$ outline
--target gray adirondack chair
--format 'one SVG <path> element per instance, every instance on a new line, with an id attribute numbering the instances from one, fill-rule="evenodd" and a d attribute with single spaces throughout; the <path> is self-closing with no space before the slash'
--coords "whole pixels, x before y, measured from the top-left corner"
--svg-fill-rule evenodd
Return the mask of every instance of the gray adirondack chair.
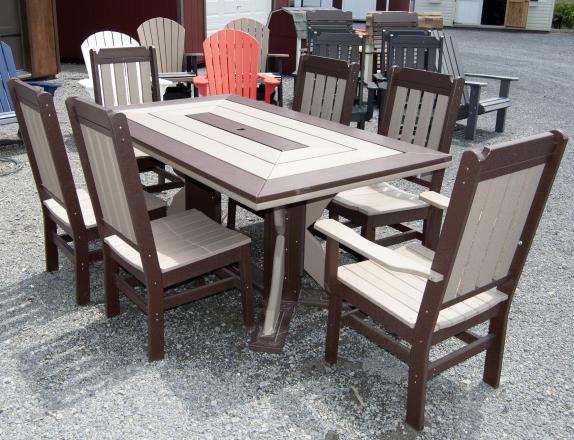
<path id="1" fill-rule="evenodd" d="M 286 54 L 269 53 L 269 47 L 270 29 L 266 26 L 256 20 L 248 18 L 240 18 L 227 23 L 224 29 L 233 29 L 245 32 L 254 37 L 258 42 L 260 46 L 259 61 L 259 72 L 269 74 L 281 81 L 278 90 L 278 96 L 277 100 L 279 105 L 283 107 L 283 100 L 282 63 L 283 59 L 290 56 Z"/>
<path id="2" fill-rule="evenodd" d="M 466 81 L 466 86 L 457 120 L 467 119 L 467 124 L 465 130 L 465 139 L 473 140 L 475 136 L 478 116 L 484 114 L 496 111 L 496 117 L 495 132 L 504 132 L 507 110 L 511 105 L 511 101 L 509 97 L 511 83 L 520 79 L 515 77 L 476 73 L 465 73 L 458 58 L 454 40 L 451 36 L 438 31 L 433 31 L 433 35 L 444 37 L 444 48 L 441 68 L 442 72 L 457 76 L 462 76 L 468 78 L 479 78 L 496 80 L 500 81 L 498 96 L 485 98 L 481 97 L 482 89 L 488 85 L 484 82 Z"/>

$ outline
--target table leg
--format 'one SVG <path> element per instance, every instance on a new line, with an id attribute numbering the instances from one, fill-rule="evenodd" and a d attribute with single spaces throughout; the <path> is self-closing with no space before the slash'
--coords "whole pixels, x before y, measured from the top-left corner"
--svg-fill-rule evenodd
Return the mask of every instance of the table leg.
<path id="1" fill-rule="evenodd" d="M 197 209 L 219 223 L 221 223 L 221 194 L 217 191 L 187 176 L 185 178 L 185 209 Z"/>
<path id="2" fill-rule="evenodd" d="M 265 215 L 265 279 L 264 283 L 266 292 L 267 303 L 263 325 L 250 344 L 250 348 L 255 351 L 276 352 L 282 351 L 288 331 L 289 324 L 299 295 L 303 270 L 303 256 L 305 233 L 305 204 L 299 204 L 281 208 L 277 208 Z"/>

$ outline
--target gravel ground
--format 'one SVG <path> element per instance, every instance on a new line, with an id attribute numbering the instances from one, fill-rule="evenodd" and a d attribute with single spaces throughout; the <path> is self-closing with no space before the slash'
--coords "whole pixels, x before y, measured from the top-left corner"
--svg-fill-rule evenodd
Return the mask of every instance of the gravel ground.
<path id="1" fill-rule="evenodd" d="M 427 429 L 418 435 L 404 425 L 407 371 L 403 364 L 350 330 L 343 330 L 340 351 L 343 360 L 333 369 L 322 364 L 326 311 L 299 307 L 283 355 L 256 354 L 247 349 L 248 332 L 241 325 L 239 293 L 231 292 L 169 311 L 166 317 L 166 360 L 149 364 L 146 358 L 146 324 L 143 314 L 127 301 L 122 302 L 122 315 L 106 320 L 103 304 L 101 264 L 92 265 L 92 303 L 80 308 L 74 304 L 73 266 L 63 257 L 59 273 L 45 273 L 40 210 L 30 168 L 23 147 L 15 144 L 16 128 L 0 128 L 0 155 L 13 157 L 25 163 L 21 171 L 0 180 L 0 439 L 98 438 L 313 439 L 411 439 L 574 438 L 572 317 L 574 310 L 572 297 L 574 240 L 570 177 L 574 174 L 572 146 L 568 149 L 527 264 L 511 312 L 501 386 L 497 391 L 481 382 L 482 355 L 442 374 L 428 384 Z M 520 76 L 521 81 L 512 87 L 513 106 L 508 114 L 507 131 L 501 135 L 493 133 L 494 116 L 480 117 L 478 136 L 473 143 L 462 141 L 462 128 L 458 126 L 452 150 L 456 163 L 448 172 L 445 192 L 449 194 L 461 153 L 468 147 L 480 147 L 555 128 L 574 134 L 572 55 L 574 51 L 574 34 L 537 34 L 467 31 L 454 31 L 468 71 Z M 85 76 L 83 66 L 66 65 L 57 79 L 64 84 L 55 97 L 70 157 L 78 182 L 82 182 L 79 162 L 63 105 L 65 97 L 85 94 L 76 81 Z M 257 259 L 261 253 L 261 226 L 258 219 L 241 212 L 242 229 L 253 237 Z M 353 397 L 352 386 L 360 393 L 362 404 Z M 286 84 L 286 95 L 289 102 L 293 86 Z M 437 349 L 436 355 L 455 345 L 448 345 Z M 494 83 L 487 91 L 496 92 Z"/>

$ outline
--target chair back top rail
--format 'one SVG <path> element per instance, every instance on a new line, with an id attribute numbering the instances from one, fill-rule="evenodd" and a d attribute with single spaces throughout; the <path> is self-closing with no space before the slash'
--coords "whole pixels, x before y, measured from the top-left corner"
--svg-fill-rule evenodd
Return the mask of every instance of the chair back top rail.
<path id="1" fill-rule="evenodd" d="M 137 29 L 138 38 L 142 46 L 149 47 L 155 47 L 157 56 L 158 68 L 158 73 L 171 72 L 178 72 L 183 70 L 185 34 L 185 28 L 180 24 L 168 18 L 156 17 L 143 22 Z"/>
<path id="2" fill-rule="evenodd" d="M 352 13 L 348 11 L 344 11 L 334 9 L 332 10 L 322 10 L 308 11 L 306 15 L 308 34 L 315 32 L 321 32 L 325 31 L 332 32 L 352 32 L 353 28 Z"/>
<path id="3" fill-rule="evenodd" d="M 90 51 L 95 100 L 99 105 L 110 106 L 145 103 L 160 100 L 159 91 L 159 83 L 155 48 L 139 47 L 110 48 Z"/>
<path id="4" fill-rule="evenodd" d="M 443 37 L 443 50 L 441 66 L 441 72 L 456 76 L 464 76 L 464 71 L 461 63 L 457 57 L 457 49 L 455 41 L 451 35 L 446 34 L 442 31 L 437 30 L 433 30 L 431 34 L 438 38 Z M 463 103 L 466 105 L 469 101 L 469 96 L 468 91 L 465 87 L 463 94 Z"/>
<path id="5" fill-rule="evenodd" d="M 26 148 L 35 182 L 41 202 L 50 199 L 54 199 L 67 210 L 70 226 L 78 232 L 84 229 L 84 224 L 71 169 L 54 104 L 53 98 L 51 94 L 33 87 L 17 79 L 11 79 L 8 85 L 14 104 L 14 108 L 19 124 L 23 141 Z"/>
<path id="6" fill-rule="evenodd" d="M 420 310 L 433 303 L 444 308 L 494 287 L 510 296 L 514 293 L 561 160 L 567 140 L 566 136 L 558 130 L 491 147 L 487 147 L 482 150 L 466 151 L 463 155 L 439 242 L 431 269 L 444 275 L 444 280 L 438 284 L 428 283 Z"/>
<path id="7" fill-rule="evenodd" d="M 259 44 L 255 38 L 244 32 L 236 30 L 225 29 L 214 33 L 203 42 L 205 61 L 210 95 L 233 94 L 256 99 L 257 83 L 257 77 L 259 66 Z"/>
<path id="8" fill-rule="evenodd" d="M 140 181 L 138 168 L 126 117 L 121 113 L 115 113 L 111 110 L 81 99 L 73 97 L 68 99 L 66 103 L 84 174 L 92 202 L 101 239 L 114 235 L 120 237 L 140 253 L 142 263 L 145 273 L 149 269 L 159 273 L 159 264 L 150 222 Z"/>
<path id="9" fill-rule="evenodd" d="M 293 110 L 348 125 L 351 120 L 353 103 L 359 75 L 359 65 L 355 63 L 349 65 L 345 61 L 329 58 L 305 55 L 300 60 L 293 106 Z"/>
<path id="10" fill-rule="evenodd" d="M 98 50 L 103 48 L 122 47 L 135 47 L 141 45 L 134 38 L 122 33 L 114 31 L 100 31 L 89 36 L 82 42 L 81 49 L 86 69 L 90 79 L 93 81 L 90 54 L 90 50 Z"/>
<path id="11" fill-rule="evenodd" d="M 270 31 L 268 27 L 256 20 L 248 18 L 240 18 L 227 23 L 224 29 L 230 29 L 242 31 L 250 35 L 256 39 L 260 46 L 259 55 L 259 65 L 258 72 L 266 72 L 267 68 L 267 61 L 269 50 L 269 41 Z"/>

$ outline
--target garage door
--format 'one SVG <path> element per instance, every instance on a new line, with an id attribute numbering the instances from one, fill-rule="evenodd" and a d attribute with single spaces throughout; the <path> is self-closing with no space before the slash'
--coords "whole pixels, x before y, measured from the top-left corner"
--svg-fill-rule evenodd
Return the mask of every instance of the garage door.
<path id="1" fill-rule="evenodd" d="M 214 32 L 223 28 L 229 22 L 238 18 L 252 18 L 266 25 L 271 8 L 272 0 L 205 0 L 206 4 L 206 34 L 209 35 Z"/>

